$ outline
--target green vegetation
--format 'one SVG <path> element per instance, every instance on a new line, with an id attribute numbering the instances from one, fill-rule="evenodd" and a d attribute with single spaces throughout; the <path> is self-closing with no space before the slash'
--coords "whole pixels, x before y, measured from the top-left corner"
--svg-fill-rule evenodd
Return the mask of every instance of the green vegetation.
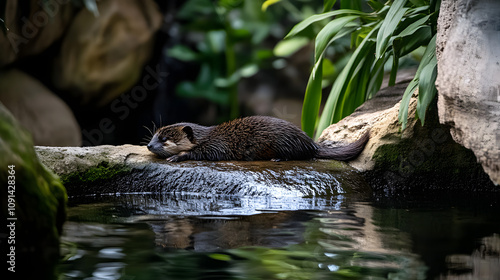
<path id="1" fill-rule="evenodd" d="M 63 184 L 82 183 L 94 183 L 97 181 L 107 180 L 119 175 L 123 175 L 130 172 L 130 168 L 125 167 L 121 166 L 111 165 L 107 162 L 101 162 L 95 167 L 89 169 L 84 172 L 79 172 L 71 173 L 67 175 L 62 175 L 61 178 Z"/>
<path id="2" fill-rule="evenodd" d="M 204 98 L 219 105 L 222 111 L 230 111 L 226 118 L 232 119 L 240 117 L 237 86 L 241 78 L 253 76 L 261 69 L 272 68 L 273 61 L 276 57 L 273 53 L 273 45 L 283 37 L 291 22 L 297 22 L 303 19 L 304 12 L 291 4 L 279 8 L 263 11 L 262 6 L 265 1 L 223 0 L 218 1 L 206 0 L 189 0 L 182 7 L 176 16 L 182 23 L 182 31 L 189 40 L 183 44 L 174 46 L 168 50 L 167 55 L 182 61 L 194 63 L 200 66 L 199 73 L 195 81 L 185 81 L 180 83 L 177 89 L 177 94 L 184 97 L 193 98 Z M 309 6 L 304 4 L 305 10 L 311 11 L 306 14 L 313 14 Z M 285 52 L 289 52 L 290 45 L 281 48 Z M 305 44 L 302 43 L 294 47 L 295 49 Z"/>
<path id="3" fill-rule="evenodd" d="M 296 36 L 301 36 L 313 26 L 322 25 L 322 29 L 316 34 L 314 64 L 305 94 L 302 116 L 302 129 L 312 137 L 316 128 L 317 136 L 328 126 L 340 120 L 351 113 L 366 100 L 372 98 L 381 87 L 385 66 L 390 68 L 389 86 L 394 85 L 401 58 L 421 49 L 425 48 L 417 73 L 404 94 L 400 109 L 399 120 L 404 130 L 407 124 L 409 99 L 418 86 L 419 92 L 417 115 L 424 123 L 426 110 L 435 96 L 436 91 L 434 83 L 437 73 L 435 53 L 435 37 L 438 12 L 440 0 L 398 0 L 385 2 L 374 0 L 341 1 L 341 10 L 330 11 L 336 1 L 324 0 L 324 13 L 311 16 L 298 24 L 289 32 L 285 39 Z M 342 38 L 350 36 L 351 46 L 354 50 L 346 65 L 335 79 L 321 116 L 318 121 L 321 100 L 325 65 L 328 60 L 328 48 Z"/>
<path id="4" fill-rule="evenodd" d="M 31 135 L 19 124 L 0 102 L 0 164 L 3 168 L 0 172 L 0 182 L 4 187 L 4 193 L 0 205 L 2 209 L 0 215 L 5 222 L 7 218 L 15 218 L 15 243 L 8 243 L 16 248 L 15 257 L 17 265 L 16 273 L 27 278 L 35 274 L 42 279 L 51 279 L 56 274 L 54 269 L 59 257 L 59 237 L 62 231 L 62 226 L 65 219 L 67 195 L 64 187 L 57 176 L 40 163 L 34 150 Z M 23 271 L 18 268 L 27 268 L 29 263 L 30 271 Z"/>

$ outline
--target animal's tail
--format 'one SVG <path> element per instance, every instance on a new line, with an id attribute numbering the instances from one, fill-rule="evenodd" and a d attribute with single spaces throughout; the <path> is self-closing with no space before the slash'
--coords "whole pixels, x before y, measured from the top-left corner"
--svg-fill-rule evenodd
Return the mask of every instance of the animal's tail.
<path id="1" fill-rule="evenodd" d="M 331 148 L 323 146 L 319 143 L 319 148 L 317 158 L 326 159 L 332 159 L 342 161 L 346 161 L 351 160 L 357 157 L 363 150 L 370 137 L 370 131 L 368 130 L 363 136 L 354 142 L 349 144 L 345 146 L 335 147 Z"/>

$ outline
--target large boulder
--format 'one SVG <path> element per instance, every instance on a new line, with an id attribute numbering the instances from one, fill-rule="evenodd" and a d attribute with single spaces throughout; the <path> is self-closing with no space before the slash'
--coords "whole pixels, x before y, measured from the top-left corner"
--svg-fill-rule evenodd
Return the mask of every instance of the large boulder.
<path id="1" fill-rule="evenodd" d="M 2 2 L 2 15 L 4 23 L 0 23 L 0 26 L 6 26 L 0 33 L 0 67 L 9 64 L 22 57 L 39 54 L 56 41 L 63 35 L 72 19 L 75 11 L 75 6 L 71 4 L 71 1 L 53 0 L 46 0 L 42 1 L 36 0 L 24 1 L 8 0 Z"/>
<path id="2" fill-rule="evenodd" d="M 496 0 L 473 1 L 465 0 L 443 0 L 438 25 L 437 49 L 438 59 L 438 75 L 436 83 L 438 90 L 438 109 L 440 122 L 451 127 L 451 135 L 456 142 L 472 150 L 488 175 L 495 184 L 500 184 L 500 49 L 500 2 Z"/>
<path id="3" fill-rule="evenodd" d="M 2 90 L 0 93 L 0 101 L 6 106 L 19 122 L 24 127 L 31 133 L 35 145 L 54 146 L 81 146 L 82 142 L 81 131 L 79 125 L 69 107 L 58 97 L 37 80 L 24 72 L 15 69 L 0 71 L 0 86 Z"/>
<path id="4" fill-rule="evenodd" d="M 1 219 L 4 223 L 2 231 L 7 230 L 7 235 L 1 235 L 0 243 L 3 259 L 7 259 L 7 263 L 3 263 L 3 275 L 8 277 L 3 279 L 55 279 L 55 267 L 59 260 L 59 240 L 66 215 L 66 192 L 58 177 L 42 165 L 38 159 L 33 147 L 31 135 L 21 126 L 0 102 L 0 183 L 3 187 L 0 213 Z"/>
<path id="5" fill-rule="evenodd" d="M 60 55 L 56 60 L 53 70 L 53 82 L 58 89 L 67 91 L 81 104 L 103 105 L 109 102 L 130 88 L 136 83 L 140 76 L 144 65 L 150 56 L 152 50 L 153 36 L 160 26 L 162 18 L 157 6 L 152 0 L 141 1 L 137 0 L 107 0 L 97 2 L 99 14 L 97 17 L 87 9 L 81 9 L 74 18 L 62 43 Z"/>

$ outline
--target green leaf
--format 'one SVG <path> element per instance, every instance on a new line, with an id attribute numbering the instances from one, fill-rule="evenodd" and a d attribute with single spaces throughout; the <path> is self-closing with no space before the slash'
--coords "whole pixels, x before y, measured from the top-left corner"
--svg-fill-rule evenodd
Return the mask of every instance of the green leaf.
<path id="1" fill-rule="evenodd" d="M 324 6 L 323 13 L 330 11 L 333 7 L 336 1 L 337 0 L 324 0 Z"/>
<path id="2" fill-rule="evenodd" d="M 199 59 L 199 55 L 188 47 L 181 45 L 176 45 L 166 51 L 167 55 L 176 59 L 187 62 L 192 61 Z"/>
<path id="3" fill-rule="evenodd" d="M 402 125 L 402 130 L 406 129 L 408 118 L 408 114 L 409 104 L 412 96 L 414 92 L 418 87 L 418 83 L 419 81 L 417 76 L 415 76 L 411 82 L 410 82 L 405 91 L 402 98 L 398 115 L 399 123 L 403 124 Z"/>
<path id="4" fill-rule="evenodd" d="M 383 7 L 384 9 L 384 4 L 376 0 L 370 0 L 366 3 L 376 12 L 380 11 Z"/>
<path id="5" fill-rule="evenodd" d="M 294 36 L 305 29 L 306 28 L 310 25 L 316 22 L 329 18 L 333 16 L 342 15 L 369 15 L 366 13 L 355 10 L 343 9 L 341 10 L 337 10 L 317 15 L 310 16 L 310 17 L 302 21 L 293 27 L 291 31 L 285 36 L 285 39 Z"/>
<path id="6" fill-rule="evenodd" d="M 399 66 L 399 54 L 398 56 L 396 52 L 394 52 L 392 58 L 392 65 L 389 79 L 388 86 L 394 86 L 395 84 L 397 74 Z"/>
<path id="7" fill-rule="evenodd" d="M 341 0 L 341 9 L 350 9 L 362 11 L 361 10 L 362 3 L 361 5 L 361 0 Z"/>
<path id="8" fill-rule="evenodd" d="M 322 97 L 322 91 L 323 61 L 321 58 L 316 64 L 313 71 L 311 71 L 310 77 L 307 85 L 303 103 L 301 120 L 302 130 L 311 137 L 313 137 Z"/>
<path id="9" fill-rule="evenodd" d="M 400 105 L 399 116 L 398 114 L 399 121 L 402 125 L 403 130 L 406 128 L 408 115 L 408 108 L 411 96 L 415 90 L 419 87 L 420 81 L 420 76 L 424 69 L 430 64 L 432 65 L 435 64 L 434 60 L 436 60 L 435 52 L 436 50 L 436 35 L 434 35 L 424 52 L 423 56 L 414 78 L 410 83 L 405 91 L 402 101 Z M 425 111 L 432 100 L 436 92 L 432 91 L 424 93 L 423 99 L 420 105 L 420 111 L 424 111 L 422 117 L 422 122 L 425 121 Z M 427 90 L 433 85 L 435 90 L 435 83 L 431 81 L 434 73 L 427 69 L 424 78 L 425 79 L 424 84 L 422 87 L 423 90 Z M 416 111 L 419 115 L 420 117 L 420 112 Z M 419 99 L 421 98 L 419 93 Z"/>
<path id="10" fill-rule="evenodd" d="M 209 257 L 216 260 L 223 261 L 231 261 L 232 259 L 230 255 L 225 254 L 213 253 L 214 254 L 210 254 Z"/>
<path id="11" fill-rule="evenodd" d="M 427 22 L 427 21 L 431 15 L 427 15 L 415 21 L 409 25 L 402 31 L 396 36 L 401 37 L 402 37 L 411 35 L 416 32 L 419 28 L 421 28 L 424 23 Z"/>
<path id="12" fill-rule="evenodd" d="M 277 56 L 284 57 L 288 57 L 296 52 L 303 47 L 308 44 L 310 40 L 308 38 L 302 37 L 294 37 L 292 38 L 286 39 L 281 41 L 277 43 L 273 51 L 274 55 Z"/>
<path id="13" fill-rule="evenodd" d="M 342 100 L 356 67 L 365 56 L 373 55 L 374 47 L 374 43 L 371 38 L 375 32 L 379 30 L 381 23 L 378 23 L 366 37 L 355 51 L 348 62 L 335 81 L 333 85 L 320 118 L 317 130 L 317 136 L 319 136 L 323 130 L 331 124 L 339 120 L 341 115 L 338 109 L 337 111 L 339 100 Z"/>
<path id="14" fill-rule="evenodd" d="M 389 45 L 389 42 L 393 34 L 408 8 L 403 8 L 407 0 L 395 0 L 389 10 L 377 35 L 376 56 L 378 58 L 382 57 L 383 52 L 385 52 Z"/>
<path id="15" fill-rule="evenodd" d="M 325 50 L 332 41 L 332 40 L 346 24 L 360 17 L 357 15 L 355 16 L 347 16 L 338 18 L 333 20 L 326 25 L 318 34 L 315 40 L 315 63 L 320 58 Z"/>
<path id="16" fill-rule="evenodd" d="M 407 55 L 421 46 L 424 46 L 428 44 L 432 36 L 431 32 L 431 28 L 428 26 L 422 26 L 413 33 L 409 35 L 402 37 L 398 37 L 394 38 L 392 45 L 393 45 L 394 52 L 397 56 L 401 57 Z"/>
<path id="17" fill-rule="evenodd" d="M 366 95 L 366 99 L 370 99 L 374 97 L 374 96 L 380 89 L 383 81 L 384 71 L 384 66 L 387 61 L 389 57 L 389 54 L 386 54 L 383 58 L 379 58 L 375 63 L 371 71 L 371 75 L 370 80 L 368 84 Z"/>
<path id="18" fill-rule="evenodd" d="M 419 93 L 417 107 L 417 112 L 418 116 L 421 120 L 422 126 L 424 125 L 427 108 L 434 98 L 437 91 L 435 85 L 437 74 L 437 59 L 434 57 L 422 70 L 419 77 Z"/>

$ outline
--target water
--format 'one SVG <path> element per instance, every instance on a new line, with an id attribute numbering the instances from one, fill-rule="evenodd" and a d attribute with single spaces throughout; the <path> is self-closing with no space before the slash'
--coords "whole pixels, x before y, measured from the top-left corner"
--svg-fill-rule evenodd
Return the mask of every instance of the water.
<path id="1" fill-rule="evenodd" d="M 62 251 L 65 258 L 59 268 L 61 279 L 500 279 L 500 207 L 497 197 L 459 197 L 440 194 L 417 199 L 375 198 L 368 200 L 340 195 L 332 198 L 266 198 L 176 195 L 130 194 L 126 195 L 77 198 L 70 199 L 69 217 L 64 229 Z"/>

